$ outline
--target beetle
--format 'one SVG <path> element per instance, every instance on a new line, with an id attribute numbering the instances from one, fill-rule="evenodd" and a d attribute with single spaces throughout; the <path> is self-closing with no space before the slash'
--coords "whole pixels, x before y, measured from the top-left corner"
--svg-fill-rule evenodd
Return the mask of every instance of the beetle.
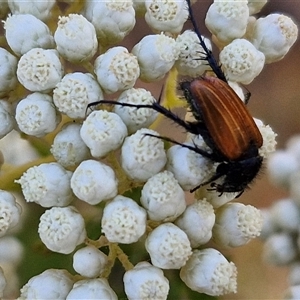
<path id="1" fill-rule="evenodd" d="M 185 147 L 205 157 L 214 162 L 219 163 L 213 176 L 208 180 L 200 184 L 190 191 L 192 192 L 205 185 L 210 184 L 210 190 L 216 190 L 220 195 L 224 193 L 239 193 L 236 197 L 240 196 L 256 176 L 261 168 L 263 160 L 259 153 L 259 149 L 263 143 L 263 139 L 259 130 L 246 106 L 228 84 L 225 76 L 221 68 L 217 63 L 211 51 L 207 48 L 201 35 L 197 27 L 192 10 L 190 0 L 186 0 L 188 5 L 190 18 L 201 45 L 205 52 L 205 58 L 216 76 L 206 76 L 195 78 L 190 81 L 184 81 L 180 83 L 180 87 L 195 119 L 194 122 L 185 121 L 180 118 L 171 111 L 160 104 L 160 101 L 147 105 L 141 105 L 126 103 L 117 103 L 112 101 L 104 100 L 92 103 L 89 106 L 101 103 L 112 104 L 140 108 L 151 108 L 162 114 L 176 123 L 192 134 L 201 135 L 210 150 L 208 151 L 200 148 L 195 145 L 182 144 L 166 137 L 157 137 Z M 217 179 L 222 179 L 221 182 L 215 183 Z"/>

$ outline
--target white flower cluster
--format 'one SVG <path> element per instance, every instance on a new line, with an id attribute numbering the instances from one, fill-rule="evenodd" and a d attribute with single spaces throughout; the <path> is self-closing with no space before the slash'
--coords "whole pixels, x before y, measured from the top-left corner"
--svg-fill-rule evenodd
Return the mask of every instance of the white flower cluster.
<path id="1" fill-rule="evenodd" d="M 278 266 L 289 266 L 289 271 L 288 280 L 289 288 L 286 290 L 284 299 L 299 299 L 300 295 L 300 262 L 299 258 L 300 240 L 300 211 L 299 207 L 300 201 L 300 189 L 299 185 L 300 175 L 300 136 L 296 135 L 287 142 L 286 149 L 282 150 L 278 150 L 269 157 L 267 170 L 269 178 L 274 185 L 287 191 L 289 195 L 287 197 L 280 199 L 273 203 L 271 207 L 267 208 L 262 211 L 264 220 L 261 237 L 264 241 L 263 256 L 264 260 L 270 264 Z"/>
<path id="2" fill-rule="evenodd" d="M 165 151 L 164 137 L 149 127 L 159 115 L 153 107 L 158 102 L 147 89 L 138 86 L 159 81 L 176 69 L 179 75 L 201 76 L 210 69 L 205 52 L 196 33 L 190 30 L 180 33 L 189 16 L 186 0 L 152 0 L 138 1 L 96 0 L 68 3 L 72 9 L 62 9 L 65 5 L 52 0 L 23 2 L 10 0 L 5 8 L 0 5 L 0 12 L 4 19 L 5 36 L 9 49 L 0 48 L 0 114 L 1 118 L 0 137 L 5 137 L 15 128 L 36 149 L 47 152 L 48 156 L 8 173 L 20 176 L 12 179 L 21 189 L 25 200 L 24 207 L 25 214 L 31 202 L 44 208 L 37 230 L 44 247 L 53 252 L 73 255 L 73 268 L 77 274 L 73 276 L 67 270 L 49 269 L 33 277 L 21 288 L 20 299 L 118 299 L 107 279 L 115 261 L 119 259 L 125 270 L 123 282 L 127 299 L 167 299 L 170 287 L 169 281 L 164 274 L 163 269 L 180 269 L 180 278 L 192 290 L 214 296 L 237 292 L 237 271 L 234 263 L 227 260 L 222 253 L 205 245 L 212 240 L 220 247 L 229 248 L 244 245 L 259 235 L 262 227 L 262 216 L 256 208 L 239 203 L 227 203 L 235 198 L 235 193 L 218 194 L 203 187 L 198 190 L 193 204 L 187 205 L 185 192 L 196 188 L 215 174 L 218 165 L 190 148 L 212 150 L 200 136 L 188 135 L 184 147 L 178 143 Z M 217 45 L 221 48 L 220 63 L 231 85 L 242 94 L 239 83 L 248 84 L 259 74 L 265 64 L 282 59 L 296 40 L 297 28 L 290 18 L 277 14 L 255 20 L 251 15 L 258 12 L 266 1 L 225 1 L 215 0 L 207 14 L 206 23 Z M 0 190 L 0 266 L 4 260 L 14 266 L 11 274 L 3 267 L 0 271 L 0 298 L 9 298 L 8 286 L 15 281 L 15 268 L 22 255 L 22 249 L 16 241 L 5 236 L 21 224 L 21 210 L 13 195 L 5 190 Z M 136 25 L 136 14 L 142 14 L 153 33 L 143 37 L 130 50 L 120 44 Z M 275 150 L 275 134 L 270 127 L 256 120 L 264 140 L 259 154 L 264 157 Z M 141 262 L 132 265 L 121 244 L 133 244 Z M 91 223 L 99 239 L 89 240 Z M 208 50 L 212 49 L 210 40 L 202 38 Z M 3 173 L 12 166 L 6 166 L 4 157 Z M 292 157 L 289 168 L 295 168 Z M 63 11 L 79 12 L 64 15 Z M 170 111 L 161 107 L 166 116 Z M 139 252 L 147 252 L 145 259 Z M 286 243 L 291 243 L 291 239 L 286 237 Z M 288 165 L 284 171 L 289 173 Z"/>

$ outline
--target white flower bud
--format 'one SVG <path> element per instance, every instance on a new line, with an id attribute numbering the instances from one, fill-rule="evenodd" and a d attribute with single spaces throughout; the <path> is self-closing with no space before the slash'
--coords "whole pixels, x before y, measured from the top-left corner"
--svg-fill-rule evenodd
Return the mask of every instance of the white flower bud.
<path id="1" fill-rule="evenodd" d="M 64 125 L 60 132 L 54 137 L 53 143 L 50 150 L 56 161 L 60 164 L 65 168 L 74 166 L 81 162 L 89 157 L 89 150 L 82 139 L 80 133 L 81 125 L 76 123 L 71 122 Z"/>
<path id="2" fill-rule="evenodd" d="M 92 112 L 86 119 L 83 123 L 80 132 L 81 137 L 84 142 L 89 148 L 93 157 L 102 157 L 106 156 L 109 152 L 115 150 L 120 147 L 128 133 L 127 128 L 120 117 L 116 114 L 105 110 L 98 110 Z"/>
<path id="3" fill-rule="evenodd" d="M 184 231 L 187 235 L 191 243 L 192 248 L 196 248 L 207 243 L 211 239 L 212 235 L 212 229 L 215 223 L 215 215 L 213 207 L 210 203 L 205 199 L 201 200 L 196 200 L 196 202 L 188 206 L 182 215 L 176 220 L 175 224 Z"/>
<path id="4" fill-rule="evenodd" d="M 65 270 L 61 269 L 48 269 L 42 273 L 31 278 L 20 290 L 21 294 L 20 295 L 19 300 L 32 299 L 49 299 L 64 300 L 72 288 L 73 282 L 72 275 Z"/>
<path id="5" fill-rule="evenodd" d="M 6 95 L 17 86 L 17 77 L 16 75 L 17 65 L 18 62 L 16 57 L 9 53 L 6 49 L 2 48 L 0 48 L 0 72 L 1 76 L 0 85 L 0 97 L 2 97 Z"/>
<path id="6" fill-rule="evenodd" d="M 169 281 L 164 275 L 162 270 L 154 266 L 147 262 L 139 262 L 133 269 L 126 271 L 123 278 L 124 284 L 125 292 L 129 300 L 146 299 L 167 299 L 169 291 Z"/>
<path id="7" fill-rule="evenodd" d="M 75 195 L 80 199 L 94 206 L 104 200 L 111 199 L 117 195 L 118 181 L 113 170 L 108 166 L 100 162 L 93 160 L 85 160 L 76 168 L 71 179 L 71 187 Z"/>
<path id="8" fill-rule="evenodd" d="M 263 221 L 262 216 L 259 210 L 254 207 L 250 205 L 245 205 L 241 203 L 228 203 L 220 207 L 216 212 L 216 220 L 215 224 L 213 228 L 213 240 L 219 245 L 223 247 L 238 247 L 244 245 L 254 238 L 260 235 L 261 230 L 263 225 Z"/>
<path id="9" fill-rule="evenodd" d="M 182 188 L 185 190 L 189 190 L 194 188 L 203 182 L 209 179 L 215 170 L 211 161 L 197 153 L 179 145 L 174 145 L 168 149 L 167 154 L 168 161 L 167 164 L 167 170 L 172 172 Z M 189 144 L 191 146 L 195 145 Z"/>
<path id="10" fill-rule="evenodd" d="M 243 84 L 247 84 L 251 83 L 256 76 L 261 72 L 264 66 L 265 58 L 264 54 L 256 49 L 253 44 L 248 41 L 244 39 L 234 39 L 231 43 L 224 47 L 220 54 L 220 62 L 225 72 L 226 78 L 229 80 L 239 82 Z"/>
<path id="11" fill-rule="evenodd" d="M 96 31 L 92 23 L 89 22 L 84 16 L 77 14 L 70 14 L 66 16 L 59 17 L 58 25 L 56 30 L 54 34 L 54 39 L 57 46 L 57 51 L 66 59 L 72 62 L 82 62 L 88 60 L 92 58 L 96 52 L 98 47 L 98 43 L 96 35 Z"/>
<path id="12" fill-rule="evenodd" d="M 74 207 L 70 206 L 68 207 L 54 207 L 44 212 L 40 219 L 38 230 L 39 235 L 42 241 L 49 250 L 60 253 L 68 254 L 75 250 L 76 246 L 82 243 L 86 237 L 86 233 L 84 221 L 83 217 L 80 214 Z"/>
<path id="13" fill-rule="evenodd" d="M 158 0 L 145 0 L 146 11 L 145 18 L 146 22 L 153 31 L 160 32 L 165 31 L 163 32 L 168 32 L 177 34 L 181 31 L 183 26 L 185 22 L 188 18 L 188 14 L 187 5 L 185 0 L 176 0 L 178 1 L 168 0 L 164 1 Z"/>
<path id="14" fill-rule="evenodd" d="M 101 45 L 110 45 L 115 44 L 123 40 L 125 36 L 129 34 L 134 27 L 135 23 L 135 12 L 132 0 L 120 1 L 104 1 L 92 0 L 86 2 L 85 15 L 88 20 L 94 25 L 97 33 L 97 36 Z"/>
<path id="15" fill-rule="evenodd" d="M 17 76 L 20 83 L 27 89 L 31 91 L 35 91 L 46 92 L 54 88 L 61 79 L 63 74 L 63 68 L 56 50 L 48 49 L 50 50 L 45 50 L 41 48 L 34 48 L 25 53 L 20 59 L 18 63 L 17 72 Z"/>
<path id="16" fill-rule="evenodd" d="M 248 24 L 249 10 L 247 4 L 247 0 L 241 1 L 215 1 L 209 8 L 206 16 L 205 23 L 210 32 L 217 37 L 217 39 L 224 43 L 229 43 L 233 40 L 237 38 L 241 38 L 245 34 L 247 25 Z"/>
<path id="17" fill-rule="evenodd" d="M 56 2 L 53 0 L 40 1 L 32 0 L 21 1 L 19 0 L 9 0 L 8 3 L 10 10 L 12 14 L 29 14 L 34 16 L 43 21 L 45 21 L 51 17 L 51 12 L 52 8 Z"/>
<path id="18" fill-rule="evenodd" d="M 140 108 L 138 109 L 134 107 L 128 107 L 120 105 L 115 105 L 113 111 L 118 114 L 126 125 L 130 134 L 140 129 L 149 127 L 153 123 L 156 118 L 158 114 L 154 109 L 150 108 Z M 139 105 L 149 105 L 153 104 L 156 100 L 151 94 L 150 92 L 142 88 L 132 88 L 122 92 L 117 101 L 123 103 L 127 103 Z"/>
<path id="19" fill-rule="evenodd" d="M 1 215 L 0 224 L 0 237 L 3 237 L 7 232 L 9 230 L 18 224 L 21 214 L 21 208 L 17 202 L 16 201 L 14 196 L 10 193 L 6 191 L 2 190 L 0 190 L 0 217 Z"/>
<path id="20" fill-rule="evenodd" d="M 91 74 L 87 73 L 76 72 L 74 73 L 66 74 L 62 79 L 56 86 L 53 92 L 53 100 L 55 105 L 59 111 L 67 115 L 71 118 L 86 118 L 87 107 L 89 103 L 98 101 L 99 99 L 103 99 L 103 94 L 101 89 L 95 78 Z"/>
<path id="21" fill-rule="evenodd" d="M 138 241 L 141 236 L 145 233 L 146 229 L 146 220 L 147 215 L 145 210 L 141 207 L 133 200 L 123 196 L 119 195 L 106 205 L 104 209 L 101 223 L 102 231 L 110 242 L 116 243 L 129 244 L 133 243 Z"/>
<path id="22" fill-rule="evenodd" d="M 47 25 L 40 20 L 34 16 L 30 14 L 15 14 L 13 15 L 9 15 L 5 22 L 4 21 L 5 34 L 7 42 L 10 47 L 16 55 L 20 56 L 24 54 L 30 50 L 34 48 L 40 48 L 49 49 L 54 48 L 55 45 L 53 37 Z M 19 29 L 26 28 L 26 30 L 21 30 Z"/>
<path id="23" fill-rule="evenodd" d="M 206 55 L 201 45 L 200 44 L 199 39 L 197 35 L 194 31 L 190 30 L 186 30 L 176 38 L 176 46 L 179 52 L 179 56 L 175 63 L 175 67 L 180 75 L 185 75 L 195 77 L 202 75 L 206 71 L 210 69 L 209 65 L 207 63 L 206 59 Z M 205 44 L 209 50 L 212 50 L 211 43 L 208 39 L 203 37 Z"/>
<path id="24" fill-rule="evenodd" d="M 288 287 L 287 291 L 286 289 L 285 291 L 282 299 L 287 300 L 296 300 L 300 299 L 300 285 L 296 285 Z"/>
<path id="25" fill-rule="evenodd" d="M 0 266 L 0 297 L 3 299 L 4 290 L 7 284 L 7 280 L 6 279 L 2 268 Z"/>
<path id="26" fill-rule="evenodd" d="M 50 95 L 36 92 L 29 95 L 25 98 L 21 100 L 18 104 L 16 108 L 16 121 L 20 130 L 26 134 L 41 137 L 52 131 L 56 128 L 59 123 L 61 119 L 60 115 L 56 111 Z"/>
<path id="27" fill-rule="evenodd" d="M 90 278 L 93 278 L 98 276 L 101 274 L 105 267 L 108 262 L 108 258 L 105 254 L 95 247 L 91 245 L 90 245 L 76 251 L 73 256 L 73 266 L 74 270 L 82 276 Z"/>
<path id="28" fill-rule="evenodd" d="M 297 26 L 292 19 L 286 16 L 279 14 L 271 14 L 263 18 L 259 18 L 255 23 L 251 41 L 257 49 L 265 55 L 266 63 L 270 63 L 275 62 L 283 58 L 295 42 L 297 39 L 298 34 L 298 30 Z"/>
<path id="29" fill-rule="evenodd" d="M 103 278 L 96 278 L 98 279 L 81 280 L 77 281 L 74 285 L 72 289 L 69 293 L 65 299 L 69 300 L 90 299 L 117 300 L 118 298 L 116 294 L 110 286 L 107 280 Z"/>
<path id="30" fill-rule="evenodd" d="M 287 233 L 276 233 L 272 234 L 269 238 L 267 238 L 263 246 L 263 257 L 264 261 L 270 264 L 277 266 L 281 266 L 286 265 L 292 262 L 296 259 L 298 255 L 298 251 L 296 243 L 293 236 Z"/>
<path id="31" fill-rule="evenodd" d="M 263 138 L 263 144 L 259 149 L 259 155 L 260 155 L 264 158 L 268 158 L 270 154 L 274 152 L 276 149 L 277 142 L 276 139 L 277 135 L 269 125 L 264 125 L 262 121 L 258 119 L 254 118 L 254 120 Z"/>
<path id="32" fill-rule="evenodd" d="M 299 227 L 300 227 L 300 211 L 298 205 L 292 200 L 294 199 L 286 198 L 275 202 L 271 207 L 270 212 L 273 223 L 276 228 L 282 231 L 289 232 L 297 232 Z M 299 185 L 299 180 L 297 183 L 298 187 Z"/>
<path id="33" fill-rule="evenodd" d="M 237 293 L 237 269 L 233 262 L 228 262 L 224 256 L 218 251 L 212 248 L 207 248 L 202 250 L 195 250 L 190 258 L 180 271 L 180 277 L 190 289 L 202 293 L 213 296 L 219 296 L 231 293 Z"/>
<path id="34" fill-rule="evenodd" d="M 186 207 L 185 196 L 184 192 L 180 186 L 172 173 L 168 171 L 164 171 L 153 176 L 146 182 L 142 189 L 140 202 L 147 211 L 149 219 L 156 221 L 172 222 L 180 215 L 183 213 Z"/>
<path id="35" fill-rule="evenodd" d="M 98 82 L 103 89 L 106 94 L 110 94 L 119 91 L 125 90 L 133 87 L 136 81 L 140 75 L 140 68 L 138 62 L 137 57 L 132 54 L 124 47 L 119 46 L 111 48 L 103 54 L 97 57 L 94 64 L 94 72 L 96 73 Z"/>
<path id="36" fill-rule="evenodd" d="M 146 249 L 150 256 L 152 264 L 158 268 L 167 269 L 179 269 L 184 266 L 187 261 L 192 254 L 192 250 L 187 236 L 185 232 L 178 227 L 171 223 L 164 223 L 155 228 L 152 232 L 150 232 L 145 242 Z"/>
<path id="37" fill-rule="evenodd" d="M 247 3 L 249 10 L 249 14 L 251 15 L 259 13 L 263 7 L 267 2 L 269 0 L 248 0 L 248 5 Z"/>
<path id="38" fill-rule="evenodd" d="M 5 262 L 6 263 L 14 267 L 16 267 L 19 265 L 23 258 L 24 247 L 20 240 L 10 235 L 8 235 L 0 238 L 0 265 Z"/>
<path id="39" fill-rule="evenodd" d="M 19 180 L 15 180 L 15 182 L 20 184 L 22 189 L 23 194 L 27 202 L 34 202 L 44 207 L 61 206 L 65 206 L 69 204 L 73 199 L 73 197 L 70 185 L 70 180 L 72 172 L 66 170 L 58 163 L 53 162 L 51 163 L 44 163 L 30 168 L 23 174 Z"/>
<path id="40" fill-rule="evenodd" d="M 13 130 L 15 123 L 14 118 L 12 114 L 12 108 L 10 103 L 4 100 L 0 100 L 0 121 L 1 119 L 0 128 L 0 139 L 1 139 Z"/>
<path id="41" fill-rule="evenodd" d="M 290 265 L 290 268 L 288 277 L 288 281 L 289 285 L 295 286 L 296 285 L 300 285 L 300 263 L 298 260 Z"/>
<path id="42" fill-rule="evenodd" d="M 176 46 L 176 40 L 163 34 L 159 34 L 155 35 L 148 35 L 143 38 L 139 43 L 134 46 L 131 53 L 137 57 L 140 70 L 140 79 L 146 82 L 156 81 L 161 79 L 170 71 L 178 57 L 178 50 Z"/>
<path id="43" fill-rule="evenodd" d="M 288 189 L 290 184 L 290 179 L 293 173 L 297 171 L 299 167 L 299 163 L 296 157 L 292 154 L 287 151 L 280 150 L 273 153 L 268 157 L 267 164 L 268 177 L 271 182 L 275 185 L 283 188 Z"/>
<path id="44" fill-rule="evenodd" d="M 126 138 L 122 146 L 121 151 L 121 165 L 128 177 L 134 180 L 139 182 L 143 182 L 147 181 L 150 177 L 160 172 L 165 165 L 167 160 L 163 142 L 161 139 L 146 135 L 149 134 L 159 136 L 158 132 L 148 129 L 140 129 L 134 134 Z"/>

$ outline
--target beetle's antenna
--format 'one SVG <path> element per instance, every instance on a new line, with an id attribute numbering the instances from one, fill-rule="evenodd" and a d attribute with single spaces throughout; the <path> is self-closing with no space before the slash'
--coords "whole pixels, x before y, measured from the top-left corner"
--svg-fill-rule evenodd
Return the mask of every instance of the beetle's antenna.
<path id="1" fill-rule="evenodd" d="M 227 82 L 227 80 L 224 74 L 216 60 L 211 50 L 207 48 L 207 47 L 198 28 L 193 12 L 191 5 L 191 0 L 186 0 L 188 7 L 189 14 L 194 30 L 198 37 L 200 42 L 200 44 L 204 50 L 206 55 L 206 59 L 208 62 L 208 63 L 218 78 L 225 82 Z"/>

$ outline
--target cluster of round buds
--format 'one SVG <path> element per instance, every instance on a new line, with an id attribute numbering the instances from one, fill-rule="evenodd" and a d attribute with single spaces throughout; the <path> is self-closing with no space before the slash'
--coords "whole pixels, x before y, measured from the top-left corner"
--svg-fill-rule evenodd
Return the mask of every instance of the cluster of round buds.
<path id="1" fill-rule="evenodd" d="M 204 187 L 198 189 L 193 203 L 188 206 L 185 192 L 196 188 L 215 174 L 219 164 L 189 149 L 195 147 L 210 152 L 202 137 L 190 134 L 183 145 L 177 144 L 165 149 L 164 138 L 155 130 L 149 128 L 159 114 L 153 108 L 158 102 L 148 90 L 137 85 L 161 80 L 176 69 L 179 75 L 197 77 L 209 70 L 206 51 L 212 49 L 211 42 L 203 38 L 205 44 L 200 45 L 198 34 L 189 30 L 181 32 L 188 17 L 188 6 L 186 0 L 104 1 L 69 2 L 68 7 L 53 0 L 23 2 L 12 0 L 0 2 L 0 8 L 8 50 L 0 47 L 0 114 L 1 118 L 0 137 L 11 137 L 14 129 L 27 138 L 31 150 L 37 150 L 48 155 L 8 172 L 6 177 L 6 170 L 26 156 L 24 148 L 13 142 L 8 154 L 17 153 L 10 161 L 7 154 L 1 155 L 0 192 L 0 266 L 0 298 L 16 298 L 8 292 L 15 289 L 16 267 L 22 257 L 22 245 L 8 235 L 20 225 L 22 211 L 13 194 L 7 191 L 15 183 L 20 187 L 26 203 L 22 206 L 25 215 L 32 202 L 44 208 L 36 230 L 44 246 L 50 251 L 66 255 L 72 253 L 75 277 L 65 270 L 49 269 L 33 277 L 22 287 L 19 299 L 118 299 L 107 279 L 117 258 L 126 270 L 123 279 L 125 293 L 128 299 L 166 299 L 171 288 L 163 269 L 180 270 L 180 277 L 189 289 L 212 296 L 218 296 L 237 291 L 237 270 L 233 262 L 229 262 L 221 252 L 206 245 L 212 239 L 220 248 L 231 248 L 244 245 L 259 235 L 262 227 L 262 216 L 257 208 L 239 203 L 228 203 L 236 197 L 236 193 L 219 194 Z M 215 0 L 207 14 L 206 23 L 221 51 L 220 61 L 226 77 L 237 94 L 244 96 L 239 83 L 248 84 L 259 74 L 265 64 L 282 59 L 296 40 L 297 28 L 291 20 L 283 15 L 275 14 L 257 20 L 250 16 L 260 10 L 266 1 L 219 1 Z M 143 15 L 147 24 L 153 32 L 128 48 L 120 44 L 133 29 L 137 21 L 135 15 Z M 257 125 L 263 137 L 263 143 L 259 155 L 264 158 L 275 149 L 275 134 L 271 128 L 256 120 Z M 141 248 L 133 251 L 148 254 L 133 266 L 120 244 L 133 244 Z M 88 222 L 93 224 L 98 239 L 91 241 Z M 63 11 L 74 12 L 64 15 Z"/>
<path id="2" fill-rule="evenodd" d="M 299 278 L 300 270 L 299 252 L 300 246 L 300 211 L 299 207 L 300 201 L 300 190 L 299 186 L 300 174 L 300 136 L 296 135 L 287 142 L 286 149 L 278 150 L 269 157 L 267 169 L 270 181 L 276 186 L 288 192 L 288 196 L 278 200 L 269 208 L 262 210 L 264 220 L 261 237 L 264 241 L 263 256 L 264 260 L 270 264 L 278 266 L 288 266 L 290 269 L 288 279 L 289 288 L 285 291 L 285 299 L 299 299 L 300 295 L 300 282 Z"/>

